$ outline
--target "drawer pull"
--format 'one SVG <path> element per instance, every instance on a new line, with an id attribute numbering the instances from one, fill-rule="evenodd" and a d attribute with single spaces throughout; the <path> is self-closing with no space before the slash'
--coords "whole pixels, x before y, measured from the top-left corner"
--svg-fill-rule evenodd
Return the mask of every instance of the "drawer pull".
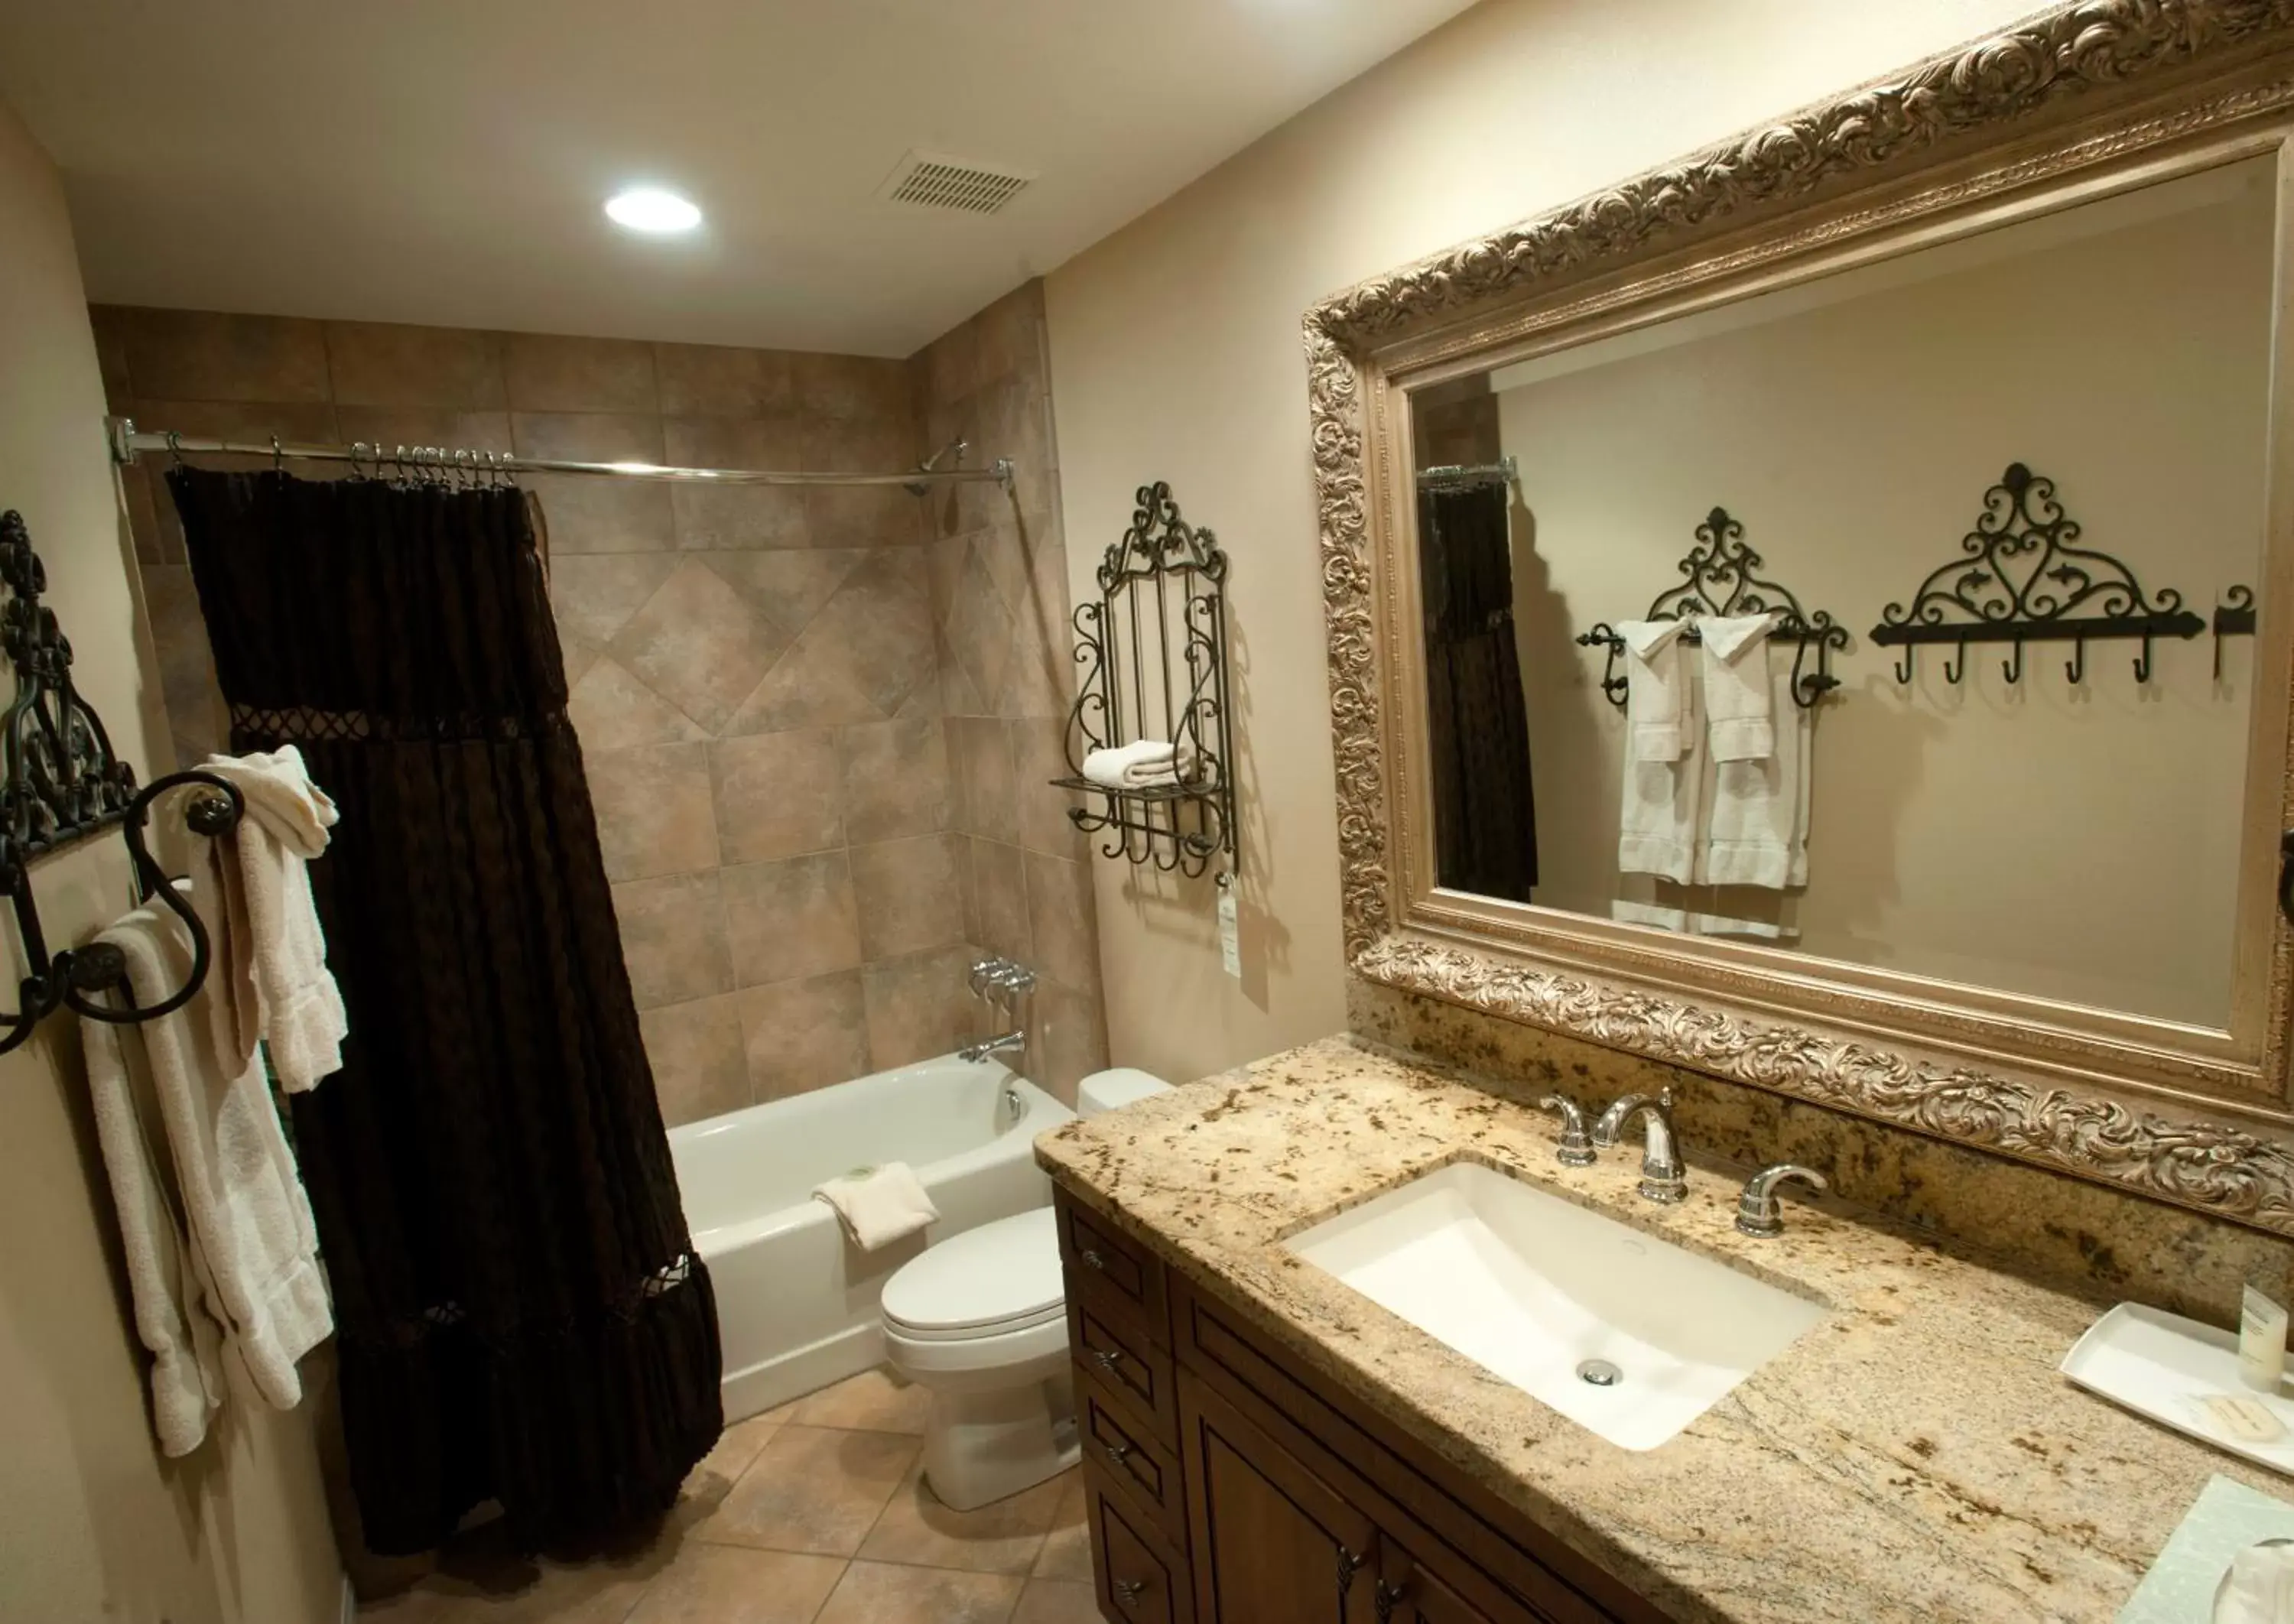
<path id="1" fill-rule="evenodd" d="M 1404 1599 L 1407 1592 L 1407 1581 L 1389 1586 L 1380 1579 L 1376 1583 L 1373 1593 L 1378 1624 L 1391 1624 L 1395 1606 Z"/>
<path id="2" fill-rule="evenodd" d="M 1088 1349 L 1090 1355 L 1104 1372 L 1111 1375 L 1123 1356 L 1121 1350 Z"/>
<path id="3" fill-rule="evenodd" d="M 1095 1271 L 1104 1271 L 1106 1266 L 1104 1260 L 1097 1251 L 1086 1248 L 1080 1251 L 1079 1259 L 1084 1264 Z"/>
<path id="4" fill-rule="evenodd" d="M 1345 1611 L 1346 1598 L 1355 1574 L 1367 1560 L 1367 1555 L 1356 1555 L 1342 1545 L 1338 1547 L 1336 1554 L 1337 1564 L 1336 1572 L 1338 1595 L 1341 1612 Z"/>
<path id="5" fill-rule="evenodd" d="M 1117 1600 L 1127 1606 L 1137 1602 L 1143 1594 L 1147 1587 L 1145 1581 L 1132 1579 L 1113 1579 L 1110 1584 L 1110 1588 Z"/>
<path id="6" fill-rule="evenodd" d="M 1124 1466 L 1130 1454 L 1134 1452 L 1134 1446 L 1127 1444 L 1102 1443 L 1102 1449 L 1108 1460 L 1113 1465 L 1119 1467 Z"/>

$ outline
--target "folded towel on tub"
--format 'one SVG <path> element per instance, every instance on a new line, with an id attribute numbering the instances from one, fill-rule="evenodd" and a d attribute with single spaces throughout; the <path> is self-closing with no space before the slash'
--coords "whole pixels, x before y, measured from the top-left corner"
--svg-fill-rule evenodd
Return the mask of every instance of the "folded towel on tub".
<path id="1" fill-rule="evenodd" d="M 921 1230 L 940 1219 L 940 1214 L 915 1171 L 907 1163 L 896 1162 L 872 1168 L 858 1168 L 815 1188 L 812 1198 L 828 1204 L 837 1214 L 849 1238 L 863 1251 L 874 1251 Z"/>

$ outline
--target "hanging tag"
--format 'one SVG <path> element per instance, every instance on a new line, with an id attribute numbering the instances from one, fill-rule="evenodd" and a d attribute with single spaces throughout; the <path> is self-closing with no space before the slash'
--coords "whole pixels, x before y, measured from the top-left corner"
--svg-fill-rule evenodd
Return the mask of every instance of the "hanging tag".
<path id="1" fill-rule="evenodd" d="M 1217 906 L 1223 970 L 1231 977 L 1240 979 L 1242 973 L 1240 946 L 1239 910 L 1233 874 L 1223 872 L 1217 878 Z"/>

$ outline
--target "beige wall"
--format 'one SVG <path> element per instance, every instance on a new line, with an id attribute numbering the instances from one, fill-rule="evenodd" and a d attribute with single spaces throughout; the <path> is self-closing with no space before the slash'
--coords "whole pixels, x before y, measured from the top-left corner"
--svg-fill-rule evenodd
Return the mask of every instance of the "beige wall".
<path id="1" fill-rule="evenodd" d="M 1954 561 L 2010 459 L 2052 478 L 2087 547 L 2121 558 L 2152 596 L 2171 586 L 2203 617 L 2231 585 L 2260 577 L 2276 199 L 2274 159 L 2261 158 L 1673 323 L 1497 372 L 1503 446 L 1520 469 L 1513 531 L 1517 621 L 1536 784 L 1541 904 L 1607 917 L 1613 897 L 1795 926 L 1807 954 L 2218 1027 L 2227 1026 L 2254 644 L 2227 641 L 2217 683 L 2210 639 L 2157 644 L 2150 686 L 2133 678 L 2139 642 L 2090 643 L 2083 686 L 2067 681 L 2070 643 L 2029 645 L 2021 684 L 2005 679 L 2006 645 L 1972 647 L 1959 686 L 1945 678 L 1950 646 L 1922 649 L 1908 688 L 1867 634 L 1889 602 L 1907 603 L 1930 571 Z M 1765 574 L 1846 625 L 1855 641 L 1833 666 L 1843 684 L 1814 725 L 1809 884 L 1802 892 L 1678 887 L 1615 867 L 1625 719 L 1601 694 L 1602 652 L 1573 642 L 1594 621 L 1638 618 L 1658 593 L 1680 587 L 1680 562 L 1716 502 L 1738 519 Z"/>
<path id="2" fill-rule="evenodd" d="M 1820 0 L 1754 0 L 1722 6 L 1665 0 L 1629 6 L 1567 0 L 1488 1 L 1318 104 L 1047 279 L 1046 294 L 1071 590 L 1080 593 L 1100 550 L 1121 533 L 1138 483 L 1167 479 L 1191 520 L 1213 526 L 1229 550 L 1243 825 L 1243 978 L 1222 975 L 1209 886 L 1149 882 L 1105 861 L 1096 865 L 1111 1048 L 1118 1060 L 1187 1078 L 1344 1026 L 1325 650 L 1299 321 L 1311 303 L 1354 281 L 1550 207 L 2022 14 L 2028 0 L 1936 0 L 1921 6 L 1841 6 Z"/>
<path id="3" fill-rule="evenodd" d="M 1029 284 L 909 361 L 116 307 L 96 309 L 113 406 L 151 428 L 252 439 L 432 444 L 533 455 L 752 467 L 895 472 L 958 435 L 1026 470 L 1016 495 L 975 484 L 925 503 L 899 488 L 699 488 L 537 475 L 549 532 L 552 596 L 629 967 L 666 1120 L 684 1123 L 945 1052 L 978 1033 L 964 970 L 982 947 L 1052 964 L 1025 1071 L 1066 1092 L 1102 1052 L 1088 885 L 1059 800 L 1034 768 L 1064 706 L 1065 664 L 1047 658 L 1066 618 L 1037 285 Z M 173 510 L 156 459 L 127 475 L 139 556 L 159 650 L 178 759 L 222 748 L 227 728 Z"/>
<path id="4" fill-rule="evenodd" d="M 321 1395 L 283 1415 L 238 1391 L 204 1448 L 183 1462 L 159 1457 L 144 1403 L 143 1360 L 127 1316 L 112 1213 L 94 1143 L 75 1032 L 69 1019 L 55 1019 L 33 1043 L 0 1061 L 0 1617 L 52 1624 L 167 1619 L 172 1624 L 312 1624 L 335 1617 L 341 1587 L 311 1427 Z M 0 505 L 21 510 L 47 568 L 49 597 L 74 645 L 80 687 L 107 722 L 116 750 L 148 775 L 159 755 L 148 638 L 141 629 L 100 424 L 104 398 L 61 191 L 54 171 L 9 110 L 0 109 Z M 33 879 L 52 941 L 80 939 L 126 905 L 128 879 L 118 840 L 108 837 L 36 865 Z M 20 970 L 12 947 L 0 974 L 11 1003 Z"/>

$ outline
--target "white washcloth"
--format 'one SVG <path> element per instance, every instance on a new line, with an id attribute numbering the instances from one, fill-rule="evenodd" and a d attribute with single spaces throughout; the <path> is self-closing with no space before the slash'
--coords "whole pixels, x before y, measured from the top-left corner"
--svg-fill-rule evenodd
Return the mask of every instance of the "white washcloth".
<path id="1" fill-rule="evenodd" d="M 1696 880 L 1704 883 L 1749 885 L 1778 889 L 1807 884 L 1807 842 L 1810 821 L 1811 714 L 1793 702 L 1790 652 L 1771 644 L 1765 646 L 1776 735 L 1774 750 L 1764 759 L 1715 762 L 1709 818 L 1696 853 Z"/>
<path id="2" fill-rule="evenodd" d="M 1680 656 L 1680 637 L 1688 628 L 1687 621 L 1624 621 L 1615 627 L 1625 647 L 1629 758 L 1644 762 L 1674 761 L 1690 747 L 1687 719 L 1691 708 L 1688 670 Z"/>
<path id="3" fill-rule="evenodd" d="M 1086 754 L 1082 767 L 1083 776 L 1107 787 L 1135 789 L 1173 784 L 1193 778 L 1196 755 L 1193 744 L 1141 739 L 1127 745 L 1094 750 Z"/>
<path id="4" fill-rule="evenodd" d="M 262 1398 L 278 1409 L 293 1408 L 302 1397 L 297 1361 L 331 1332 L 333 1323 L 310 1209 L 260 1065 L 231 1071 L 218 1064 L 206 991 L 167 1016 L 99 1032 L 90 1052 L 141 1042 L 164 1128 L 190 1238 L 232 1352 L 239 1354 Z M 193 960 L 189 930 L 172 912 L 152 905 L 126 915 L 98 938 L 120 948 L 134 1002 L 148 1008 L 183 987 Z M 126 1068 L 117 1052 L 93 1066 Z"/>
<path id="5" fill-rule="evenodd" d="M 1771 688 L 1765 655 L 1769 636 L 1780 615 L 1770 612 L 1753 615 L 1705 618 L 1699 622 L 1703 655 L 1704 701 L 1711 755 L 1715 761 L 1761 759 L 1775 751 Z"/>
<path id="6" fill-rule="evenodd" d="M 1642 728 L 1630 721 L 1632 690 L 1629 694 L 1629 727 L 1624 752 L 1618 864 L 1621 871 L 1657 874 L 1687 884 L 1693 877 L 1696 855 L 1698 816 L 1704 792 L 1704 754 L 1701 732 L 1695 727 L 1695 692 L 1684 681 L 1668 684 L 1669 730 L 1680 750 L 1674 758 L 1644 757 L 1638 751 Z M 1657 652 L 1679 674 L 1678 644 L 1670 640 Z M 1648 623 L 1681 629 L 1681 622 Z M 1629 680 L 1638 680 L 1638 673 L 1629 664 Z"/>
<path id="7" fill-rule="evenodd" d="M 338 987 L 326 962 L 326 945 L 312 898 L 306 864 L 324 852 L 338 815 L 332 800 L 310 780 L 298 750 L 291 743 L 274 752 L 210 757 L 200 767 L 231 783 L 241 794 L 245 816 L 231 833 L 201 842 L 193 878 L 193 897 L 216 952 L 209 1007 L 220 1060 L 234 1075 L 252 1060 L 258 1038 L 267 1044 L 273 1070 L 288 1092 L 305 1092 L 340 1068 L 346 1019 Z"/>
<path id="8" fill-rule="evenodd" d="M 2247 1547 L 2234 1554 L 2228 1570 L 2218 1583 L 2211 1612 L 2212 1624 L 2294 1624 L 2294 1543 L 2284 1539 L 2268 1539 Z"/>
<path id="9" fill-rule="evenodd" d="M 874 1251 L 917 1232 L 939 1220 L 940 1214 L 913 1168 L 904 1162 L 891 1162 L 877 1167 L 858 1169 L 818 1186 L 812 1196 L 834 1208 L 852 1242 L 864 1251 Z"/>
<path id="10" fill-rule="evenodd" d="M 206 1285 L 196 1251 L 170 1198 L 166 1165 L 146 1125 L 139 1101 L 150 1099 L 149 1079 L 134 1076 L 142 1046 L 121 1042 L 122 1027 L 82 1017 L 81 1027 L 94 1118 L 120 1233 L 135 1328 L 152 1359 L 150 1377 L 155 1429 L 164 1456 L 179 1458 L 199 1446 L 225 1393 L 216 1322 L 200 1305 Z"/>

